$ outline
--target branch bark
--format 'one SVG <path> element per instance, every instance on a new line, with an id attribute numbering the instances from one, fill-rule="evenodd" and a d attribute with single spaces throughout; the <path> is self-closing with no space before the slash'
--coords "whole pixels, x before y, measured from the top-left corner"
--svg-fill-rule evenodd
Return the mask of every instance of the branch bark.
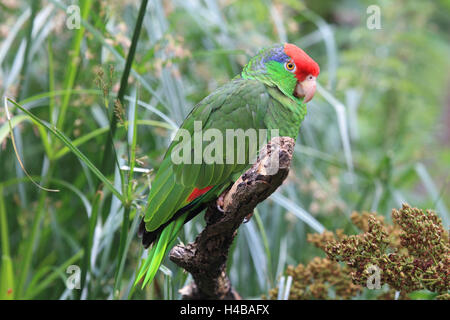
<path id="1" fill-rule="evenodd" d="M 209 205 L 205 215 L 206 225 L 205 229 L 197 236 L 195 241 L 185 246 L 181 244 L 174 247 L 170 253 L 170 259 L 176 264 L 192 274 L 194 281 L 179 291 L 185 299 L 240 299 L 239 294 L 233 289 L 230 281 L 226 274 L 226 265 L 229 249 L 237 233 L 237 230 L 247 216 L 251 216 L 255 207 L 273 193 L 283 182 L 288 174 L 295 143 L 294 139 L 287 137 L 276 137 L 263 147 L 255 164 L 248 170 L 227 190 L 218 199 Z"/>

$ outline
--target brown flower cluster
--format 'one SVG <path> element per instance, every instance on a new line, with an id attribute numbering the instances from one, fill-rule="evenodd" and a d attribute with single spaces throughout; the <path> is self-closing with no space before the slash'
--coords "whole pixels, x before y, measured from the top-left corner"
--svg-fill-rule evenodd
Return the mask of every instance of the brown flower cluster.
<path id="1" fill-rule="evenodd" d="M 382 217 L 366 213 L 361 214 L 353 213 L 352 218 L 353 223 L 365 232 L 361 234 L 346 236 L 339 232 L 335 238 L 329 231 L 321 235 L 310 236 L 309 240 L 325 251 L 330 259 L 343 262 L 352 270 L 351 275 L 354 284 L 366 286 L 374 272 L 370 266 L 375 266 L 379 271 L 381 285 L 388 284 L 390 288 L 400 292 L 402 296 L 413 291 L 424 289 L 437 293 L 444 297 L 450 288 L 449 282 L 450 264 L 450 250 L 448 233 L 442 226 L 442 222 L 432 210 L 424 211 L 405 204 L 400 210 L 392 209 L 393 225 L 387 225 Z"/>
<path id="2" fill-rule="evenodd" d="M 450 299 L 449 289 L 450 257 L 449 232 L 443 228 L 441 221 L 434 212 L 430 210 L 424 211 L 404 204 L 400 210 L 392 209 L 392 216 L 393 224 L 386 223 L 384 217 L 366 212 L 359 214 L 355 212 L 351 215 L 352 223 L 363 232 L 356 235 L 345 235 L 342 229 L 335 232 L 326 231 L 321 234 L 308 234 L 308 241 L 324 251 L 328 258 L 315 258 L 305 266 L 301 263 L 297 267 L 289 266 L 285 274 L 292 276 L 293 280 L 289 299 L 349 299 L 357 295 L 365 288 L 370 288 L 369 284 L 374 284 L 374 274 L 379 278 L 379 288 L 386 283 L 389 287 L 388 291 L 373 291 L 378 299 L 394 299 L 397 291 L 398 299 L 408 299 L 411 292 L 425 289 L 435 293 L 436 299 Z M 276 299 L 278 292 L 276 288 L 270 291 L 270 298 Z"/>
<path id="3" fill-rule="evenodd" d="M 293 278 L 289 296 L 289 300 L 331 299 L 329 298 L 340 299 L 348 299 L 358 294 L 361 290 L 361 286 L 353 284 L 349 272 L 348 267 L 344 266 L 342 267 L 339 263 L 326 258 L 316 257 L 306 265 L 300 264 L 296 267 L 288 266 L 285 273 Z M 269 295 L 271 299 L 276 299 L 278 292 L 278 288 L 270 290 Z M 334 291 L 334 295 L 330 297 L 330 291 Z"/>

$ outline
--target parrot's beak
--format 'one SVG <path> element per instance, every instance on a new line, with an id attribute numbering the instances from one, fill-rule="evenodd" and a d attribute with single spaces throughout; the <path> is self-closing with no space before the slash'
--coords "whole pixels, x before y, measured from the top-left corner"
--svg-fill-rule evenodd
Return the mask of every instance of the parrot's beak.
<path id="1" fill-rule="evenodd" d="M 316 77 L 309 75 L 301 82 L 297 82 L 295 89 L 295 93 L 293 94 L 299 98 L 304 98 L 303 102 L 305 103 L 310 101 L 313 97 L 315 93 L 316 89 Z"/>

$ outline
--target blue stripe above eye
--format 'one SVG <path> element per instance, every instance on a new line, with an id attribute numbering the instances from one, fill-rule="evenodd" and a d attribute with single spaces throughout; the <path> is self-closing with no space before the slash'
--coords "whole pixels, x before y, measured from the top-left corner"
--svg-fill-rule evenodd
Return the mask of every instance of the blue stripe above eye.
<path id="1" fill-rule="evenodd" d="M 278 44 L 271 47 L 261 50 L 258 54 L 250 60 L 248 64 L 244 67 L 243 74 L 245 76 L 253 76 L 259 73 L 263 74 L 267 72 L 266 64 L 272 61 L 275 61 L 281 64 L 283 64 L 291 59 L 289 56 L 285 54 L 284 49 L 284 45 Z"/>
<path id="2" fill-rule="evenodd" d="M 276 61 L 280 63 L 284 63 L 290 59 L 284 52 L 284 48 L 282 45 L 281 47 L 277 47 L 273 48 L 270 50 L 268 50 L 267 55 L 264 57 L 263 62 L 264 63 L 268 62 L 269 61 Z"/>

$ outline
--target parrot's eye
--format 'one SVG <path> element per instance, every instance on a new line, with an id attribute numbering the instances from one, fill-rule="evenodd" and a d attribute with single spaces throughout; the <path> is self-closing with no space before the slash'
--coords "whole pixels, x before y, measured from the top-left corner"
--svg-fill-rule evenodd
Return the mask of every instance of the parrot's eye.
<path id="1" fill-rule="evenodd" d="M 294 72 L 296 68 L 295 64 L 291 61 L 289 61 L 285 63 L 285 69 L 291 72 Z"/>

